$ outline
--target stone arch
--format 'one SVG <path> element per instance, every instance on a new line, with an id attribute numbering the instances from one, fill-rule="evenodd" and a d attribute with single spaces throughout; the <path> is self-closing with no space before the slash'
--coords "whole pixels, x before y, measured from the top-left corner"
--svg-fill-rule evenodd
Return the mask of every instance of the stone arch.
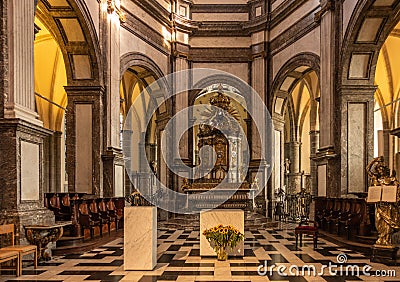
<path id="1" fill-rule="evenodd" d="M 253 91 L 249 85 L 237 78 L 232 75 L 224 74 L 218 74 L 208 77 L 204 78 L 199 81 L 192 87 L 192 91 L 189 92 L 189 97 L 188 101 L 189 105 L 193 105 L 201 90 L 211 85 L 215 84 L 224 83 L 236 88 L 249 104 L 251 95 L 251 91 Z"/>
<path id="2" fill-rule="evenodd" d="M 137 52 L 130 52 L 121 56 L 120 61 L 120 81 L 125 73 L 130 67 L 138 66 L 143 68 L 151 72 L 160 85 L 160 88 L 164 91 L 170 92 L 172 88 L 169 83 L 165 77 L 165 75 L 159 66 L 150 58 L 144 54 Z M 171 101 L 167 101 L 167 105 L 166 103 L 168 113 L 171 114 Z"/>
<path id="3" fill-rule="evenodd" d="M 99 42 L 93 21 L 86 6 L 85 1 L 81 0 L 65 1 L 65 4 L 58 6 L 52 6 L 48 0 L 39 0 L 36 9 L 36 15 L 46 26 L 61 48 L 66 66 L 67 80 L 69 86 L 80 85 L 84 84 L 89 86 L 102 85 L 101 58 Z"/>
<path id="4" fill-rule="evenodd" d="M 374 1 L 362 0 L 357 3 L 355 8 L 343 40 L 341 67 L 338 70 L 342 70 L 340 78 L 343 84 L 374 85 L 376 66 L 380 50 L 386 39 L 394 27 L 400 21 L 400 1 L 395 0 L 391 1 L 384 1 L 378 0 Z"/>
<path id="5" fill-rule="evenodd" d="M 304 66 L 310 68 L 307 70 L 305 70 L 301 73 L 304 74 L 309 71 L 314 70 L 318 76 L 318 80 L 320 80 L 320 60 L 319 56 L 313 53 L 306 52 L 308 53 L 301 53 L 293 57 L 286 62 L 278 72 L 272 84 L 271 91 L 272 95 L 270 97 L 270 105 L 274 106 L 276 93 L 278 93 L 287 76 L 294 72 L 297 69 Z M 290 92 L 291 88 L 295 86 L 300 79 L 299 74 L 295 74 L 294 79 L 287 88 L 289 90 L 284 92 Z M 273 113 L 275 112 L 272 107 L 271 112 Z"/>
<path id="6" fill-rule="evenodd" d="M 268 103 L 271 107 L 270 109 L 276 132 L 275 134 L 281 138 L 275 142 L 281 143 L 280 148 L 287 148 L 279 151 L 275 161 L 275 167 L 281 169 L 275 171 L 273 179 L 273 185 L 278 188 L 288 184 L 291 190 L 287 190 L 288 193 L 293 193 L 299 190 L 301 182 L 302 156 L 300 148 L 304 142 L 302 139 L 303 129 L 306 117 L 308 117 L 307 122 L 310 126 L 309 134 L 310 138 L 306 143 L 307 149 L 310 153 L 309 157 L 313 157 L 316 152 L 315 144 L 318 137 L 318 130 L 311 126 L 318 123 L 318 106 L 315 98 L 319 93 L 320 85 L 320 59 L 318 55 L 309 52 L 305 53 L 301 53 L 289 59 L 281 68 L 278 72 L 271 86 L 271 93 Z M 316 164 L 311 161 L 309 169 L 312 185 L 312 193 L 316 194 Z M 283 160 L 287 158 L 291 160 L 291 173 L 289 177 L 284 179 Z M 302 95 L 305 90 L 310 94 L 309 101 L 301 107 L 301 101 L 305 99 Z M 314 75 L 314 90 L 310 84 L 307 78 L 311 79 L 311 75 Z M 296 92 L 297 94 L 296 102 L 292 99 Z"/>
<path id="7" fill-rule="evenodd" d="M 129 67 L 134 66 L 140 66 L 145 68 L 154 73 L 157 77 L 157 79 L 163 78 L 165 75 L 159 67 L 152 59 L 145 55 L 139 52 L 130 52 L 121 56 L 120 63 L 120 77 L 123 77 L 122 76 Z M 166 86 L 168 86 L 167 83 Z"/>
<path id="8" fill-rule="evenodd" d="M 146 95 L 150 95 L 148 105 L 145 102 L 141 103 L 143 107 L 141 111 L 152 115 L 154 110 L 155 119 L 153 115 L 150 123 L 147 128 L 141 125 L 142 120 L 137 114 L 135 109 L 130 113 L 135 120 L 131 125 L 131 130 L 134 129 L 141 133 L 132 137 L 133 143 L 133 147 L 136 151 L 140 146 L 145 146 L 148 153 L 150 163 L 157 160 L 160 155 L 160 134 L 170 117 L 172 112 L 172 99 L 166 100 L 162 105 L 158 105 L 157 99 L 161 96 L 170 93 L 171 89 L 170 85 L 165 77 L 165 75 L 156 63 L 150 58 L 144 54 L 137 52 L 130 52 L 122 55 L 120 59 L 120 80 L 123 86 L 127 77 L 134 77 L 135 85 L 140 83 L 142 85 L 141 90 Z M 143 164 L 144 160 L 135 159 L 130 163 L 130 167 L 133 171 L 137 171 L 143 168 Z M 157 169 L 159 172 L 163 171 L 163 178 L 167 175 L 166 170 L 166 165 L 157 161 Z M 122 86 L 121 98 L 125 95 L 129 95 L 129 90 Z M 126 193 L 130 192 L 132 188 L 130 182 L 125 189 Z M 135 178 L 130 180 L 136 183 L 140 183 L 139 179 Z M 153 85 L 156 90 L 152 92 Z M 158 82 L 158 86 L 153 84 Z M 125 102 L 120 105 L 124 106 Z"/>

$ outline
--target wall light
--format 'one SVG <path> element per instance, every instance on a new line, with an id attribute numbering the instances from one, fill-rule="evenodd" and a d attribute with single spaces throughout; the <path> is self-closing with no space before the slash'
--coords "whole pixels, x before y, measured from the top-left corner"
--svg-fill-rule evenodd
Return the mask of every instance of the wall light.
<path id="1" fill-rule="evenodd" d="M 126 23 L 126 17 L 124 13 L 123 13 L 119 7 L 119 5 L 116 5 L 116 1 L 114 0 L 107 0 L 107 13 L 111 15 L 115 13 L 119 18 L 120 21 L 124 23 L 125 21 Z"/>

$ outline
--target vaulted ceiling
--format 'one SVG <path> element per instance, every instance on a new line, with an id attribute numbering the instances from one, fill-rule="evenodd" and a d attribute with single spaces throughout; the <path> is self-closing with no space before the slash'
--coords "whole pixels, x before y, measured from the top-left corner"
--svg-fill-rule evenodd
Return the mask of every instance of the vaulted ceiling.
<path id="1" fill-rule="evenodd" d="M 398 126 L 398 117 L 399 101 L 395 101 L 400 98 L 400 51 L 399 53 L 400 45 L 400 22 L 393 30 L 381 49 L 378 60 L 375 81 L 378 88 L 375 94 L 377 104 L 376 107 L 381 109 L 382 117 L 384 124 L 384 128 L 392 129 Z"/>

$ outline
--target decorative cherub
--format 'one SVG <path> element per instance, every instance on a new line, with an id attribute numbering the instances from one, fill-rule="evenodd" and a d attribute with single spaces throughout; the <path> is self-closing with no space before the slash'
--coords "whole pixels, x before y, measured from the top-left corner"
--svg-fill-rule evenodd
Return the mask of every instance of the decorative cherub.
<path id="1" fill-rule="evenodd" d="M 184 192 L 189 189 L 191 188 L 191 184 L 190 186 L 188 179 L 187 178 L 183 178 L 183 182 L 181 186 L 182 191 Z"/>

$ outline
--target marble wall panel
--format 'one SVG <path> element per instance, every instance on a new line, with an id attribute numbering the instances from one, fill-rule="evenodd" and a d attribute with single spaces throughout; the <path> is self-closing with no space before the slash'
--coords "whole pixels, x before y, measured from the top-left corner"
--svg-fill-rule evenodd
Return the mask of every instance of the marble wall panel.
<path id="1" fill-rule="evenodd" d="M 79 22 L 77 18 L 61 18 L 59 20 L 63 28 L 65 35 L 67 38 L 68 42 L 84 42 L 85 38 L 83 34 L 82 29 Z"/>
<path id="2" fill-rule="evenodd" d="M 357 42 L 375 42 L 376 39 L 379 31 L 383 22 L 383 18 L 365 18 L 361 28 L 357 37 Z"/>
<path id="3" fill-rule="evenodd" d="M 91 79 L 92 77 L 91 65 L 89 56 L 87 55 L 72 55 L 74 70 L 74 78 L 77 79 Z"/>
<path id="4" fill-rule="evenodd" d="M 327 165 L 319 165 L 318 168 L 318 196 L 323 196 L 321 197 L 327 196 L 326 186 L 327 176 Z"/>
<path id="5" fill-rule="evenodd" d="M 369 74 L 369 66 L 370 62 L 371 54 L 353 54 L 351 58 L 350 66 L 349 71 L 349 78 L 351 79 L 368 78 Z"/>
<path id="6" fill-rule="evenodd" d="M 124 167 L 120 165 L 115 165 L 114 168 L 114 196 L 117 197 L 123 197 L 124 195 Z"/>
<path id="7" fill-rule="evenodd" d="M 21 201 L 39 201 L 40 181 L 40 169 L 41 171 L 40 162 L 40 148 L 38 144 L 27 142 L 21 140 Z"/>
<path id="8" fill-rule="evenodd" d="M 347 140 L 348 144 L 348 193 L 355 192 L 364 192 L 366 188 L 365 177 L 365 139 L 366 129 L 365 125 L 366 121 L 366 103 L 348 103 L 348 136 Z"/>
<path id="9" fill-rule="evenodd" d="M 75 180 L 75 184 L 76 192 L 85 192 L 91 194 L 92 192 L 92 129 L 92 104 L 75 104 L 76 114 L 76 122 L 75 126 L 76 138 L 76 161 Z"/>

